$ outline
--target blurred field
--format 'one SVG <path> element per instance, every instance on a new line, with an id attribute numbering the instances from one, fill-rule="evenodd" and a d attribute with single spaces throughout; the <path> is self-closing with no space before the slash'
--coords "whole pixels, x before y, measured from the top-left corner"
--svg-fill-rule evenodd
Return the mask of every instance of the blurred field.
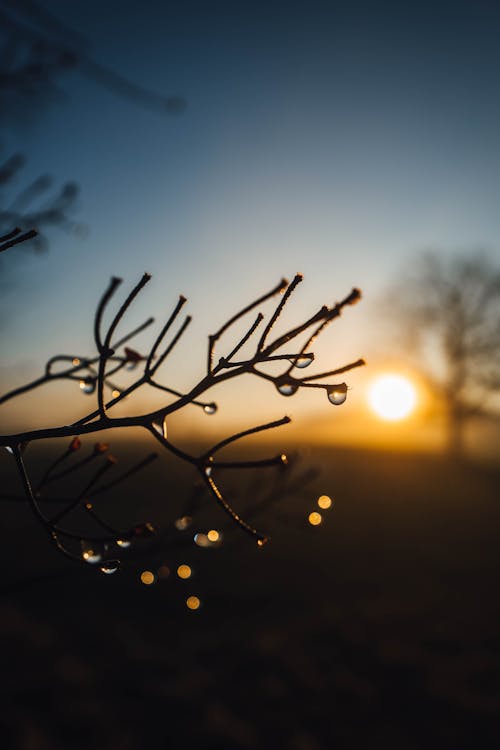
<path id="1" fill-rule="evenodd" d="M 54 554 L 25 510 L 8 505 L 0 555 L 3 577 L 0 625 L 2 644 L 1 747 L 28 750 L 137 750 L 145 748 L 287 748 L 294 750 L 379 747 L 394 748 L 494 748 L 500 743 L 500 642 L 498 590 L 500 567 L 499 470 L 455 465 L 433 456 L 350 451 L 336 448 L 315 451 L 308 459 L 322 467 L 321 476 L 262 516 L 259 525 L 273 534 L 272 543 L 261 550 L 235 528 L 219 551 L 162 548 L 144 552 L 144 559 L 131 558 L 119 574 L 108 577 L 64 563 Z M 172 474 L 170 491 L 163 465 L 151 468 L 147 480 L 132 482 L 118 500 L 131 514 L 136 497 L 151 497 L 148 518 L 156 507 L 160 527 L 170 522 L 181 503 L 180 477 Z M 137 571 L 164 560 L 170 564 L 188 558 L 196 574 L 189 582 L 169 579 L 150 587 L 139 584 Z M 326 492 L 336 500 L 320 528 L 309 528 L 305 520 L 318 494 Z M 204 604 L 198 612 L 188 612 L 183 603 L 187 593 L 198 593 Z M 217 510 L 206 518 L 215 525 L 221 517 Z"/>

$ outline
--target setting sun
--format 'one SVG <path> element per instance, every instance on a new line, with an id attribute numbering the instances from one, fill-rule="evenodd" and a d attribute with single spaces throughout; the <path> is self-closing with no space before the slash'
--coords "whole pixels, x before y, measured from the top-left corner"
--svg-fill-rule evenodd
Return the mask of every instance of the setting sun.
<path id="1" fill-rule="evenodd" d="M 416 389 L 409 379 L 400 375 L 388 374 L 377 377 L 370 386 L 368 393 L 368 401 L 371 409 L 381 418 L 388 421 L 397 421 L 403 419 L 411 414 L 415 410 L 417 399 Z"/>

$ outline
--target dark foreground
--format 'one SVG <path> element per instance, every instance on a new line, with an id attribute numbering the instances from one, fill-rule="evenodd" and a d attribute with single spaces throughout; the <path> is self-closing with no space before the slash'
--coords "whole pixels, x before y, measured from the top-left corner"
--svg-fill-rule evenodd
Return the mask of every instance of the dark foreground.
<path id="1" fill-rule="evenodd" d="M 320 750 L 332 748 L 492 748 L 500 746 L 500 539 L 499 472 L 452 466 L 432 457 L 355 452 L 333 449 L 318 456 L 324 473 L 298 496 L 280 503 L 281 518 L 269 511 L 274 542 L 261 550 L 236 530 L 220 550 L 159 550 L 141 560 L 131 559 L 123 572 L 109 577 L 59 561 L 26 512 L 9 508 L 1 551 L 3 594 L 0 600 L 1 666 L 1 748 L 29 750 L 133 750 L 173 748 L 281 748 L 293 750 Z M 196 574 L 190 582 L 170 578 L 150 587 L 138 583 L 137 572 L 163 561 L 172 564 L 188 559 Z M 328 492 L 337 501 L 320 528 L 307 527 L 304 520 L 318 494 Z M 204 606 L 196 613 L 183 606 L 186 594 L 198 593 Z M 157 500 L 169 493 L 152 473 Z M 266 528 L 266 513 L 259 524 Z"/>

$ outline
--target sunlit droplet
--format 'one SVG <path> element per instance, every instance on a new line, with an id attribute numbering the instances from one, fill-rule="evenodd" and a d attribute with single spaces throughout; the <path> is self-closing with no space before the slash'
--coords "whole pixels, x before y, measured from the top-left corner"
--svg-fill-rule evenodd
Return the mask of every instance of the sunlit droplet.
<path id="1" fill-rule="evenodd" d="M 207 415 L 212 415 L 216 413 L 217 409 L 218 408 L 216 403 L 212 402 L 204 405 L 203 410 Z"/>
<path id="2" fill-rule="evenodd" d="M 121 538 L 116 540 L 116 545 L 123 549 L 129 548 L 131 545 L 131 541 L 128 539 L 125 539 Z"/>
<path id="3" fill-rule="evenodd" d="M 201 601 L 200 600 L 197 596 L 192 595 L 186 598 L 186 605 L 190 610 L 194 611 L 199 609 L 201 605 Z"/>
<path id="4" fill-rule="evenodd" d="M 117 398 L 121 395 L 121 391 L 120 391 L 117 389 L 113 389 L 112 392 L 112 397 L 116 399 Z"/>
<path id="5" fill-rule="evenodd" d="M 269 537 L 262 537 L 257 539 L 257 546 L 262 547 L 269 541 Z"/>
<path id="6" fill-rule="evenodd" d="M 107 560 L 100 565 L 100 571 L 107 575 L 113 574 L 118 571 L 121 563 L 117 560 Z"/>
<path id="7" fill-rule="evenodd" d="M 72 363 L 75 367 L 76 366 L 80 365 L 80 359 L 78 357 L 74 357 L 72 361 Z"/>
<path id="8" fill-rule="evenodd" d="M 80 380 L 79 387 L 82 392 L 88 395 L 94 393 L 96 386 L 96 379 L 88 377 L 84 379 Z"/>
<path id="9" fill-rule="evenodd" d="M 208 477 L 210 477 L 212 473 L 212 467 L 210 466 L 206 466 L 204 472 L 205 470 L 205 475 Z"/>
<path id="10" fill-rule="evenodd" d="M 277 389 L 281 395 L 286 396 L 291 396 L 296 393 L 298 389 L 298 385 L 290 382 L 286 382 L 276 385 Z"/>
<path id="11" fill-rule="evenodd" d="M 318 498 L 317 502 L 318 506 L 322 509 L 329 509 L 332 505 L 332 501 L 330 497 L 326 495 L 322 495 Z"/>
<path id="12" fill-rule="evenodd" d="M 313 355 L 302 355 L 295 359 L 290 359 L 291 364 L 296 368 L 303 369 L 309 366 L 314 359 Z"/>
<path id="13" fill-rule="evenodd" d="M 212 529 L 207 532 L 207 537 L 210 542 L 214 543 L 220 540 L 220 535 L 218 531 L 214 529 Z"/>
<path id="14" fill-rule="evenodd" d="M 157 422 L 153 422 L 153 427 L 156 432 L 166 440 L 167 438 L 167 423 L 166 418 L 165 416 L 161 424 Z"/>
<path id="15" fill-rule="evenodd" d="M 340 405 L 346 401 L 348 387 L 345 383 L 341 383 L 327 387 L 327 393 L 328 399 L 332 405 Z"/>
<path id="16" fill-rule="evenodd" d="M 155 578 L 154 574 L 150 571 L 148 570 L 144 570 L 140 575 L 140 579 L 143 584 L 146 585 L 151 585 L 155 582 Z"/>
<path id="17" fill-rule="evenodd" d="M 180 564 L 177 569 L 177 573 L 178 577 L 182 579 L 186 579 L 190 578 L 192 574 L 192 570 L 190 566 L 186 564 Z"/>
<path id="18" fill-rule="evenodd" d="M 313 526 L 316 526 L 321 524 L 323 519 L 322 518 L 321 514 L 315 511 L 314 511 L 309 514 L 308 519 L 309 524 Z"/>
<path id="19" fill-rule="evenodd" d="M 186 515 L 178 518 L 174 521 L 174 525 L 177 530 L 182 531 L 186 530 L 191 525 L 193 520 L 191 516 Z"/>
<path id="20" fill-rule="evenodd" d="M 102 560 L 102 554 L 98 551 L 93 548 L 86 543 L 82 543 L 82 557 L 87 563 L 92 564 L 96 564 Z"/>
<path id="21" fill-rule="evenodd" d="M 15 454 L 13 448 L 10 446 L 4 446 L 5 451 L 11 455 Z"/>
<path id="22" fill-rule="evenodd" d="M 281 453 L 280 459 L 283 466 L 289 465 L 288 464 L 288 459 L 287 455 L 283 453 L 282 455 Z"/>

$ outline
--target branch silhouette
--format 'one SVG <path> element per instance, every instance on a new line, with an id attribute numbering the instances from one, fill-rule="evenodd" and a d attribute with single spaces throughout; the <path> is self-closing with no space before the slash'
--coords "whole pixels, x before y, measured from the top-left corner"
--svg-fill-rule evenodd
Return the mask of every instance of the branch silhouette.
<path id="1" fill-rule="evenodd" d="M 23 487 L 23 498 L 56 549 L 73 561 L 98 563 L 102 572 L 111 573 L 119 568 L 121 551 L 129 547 L 134 540 L 154 535 L 153 525 L 146 521 L 130 529 L 117 528 L 102 519 L 89 499 L 125 481 L 134 474 L 145 469 L 158 455 L 153 452 L 118 476 L 113 476 L 116 462 L 106 443 L 98 442 L 90 452 L 78 461 L 74 455 L 82 449 L 82 437 L 120 428 L 141 428 L 154 438 L 160 448 L 195 469 L 204 487 L 232 521 L 261 546 L 268 541 L 268 537 L 235 511 L 221 484 L 225 471 L 287 466 L 288 460 L 283 452 L 258 460 L 225 460 L 218 455 L 227 447 L 250 436 L 286 425 L 291 421 L 288 416 L 245 429 L 216 442 L 200 454 L 188 452 L 173 442 L 168 436 L 168 421 L 171 415 L 189 406 L 201 409 L 208 415 L 216 414 L 218 404 L 203 397 L 207 390 L 244 375 L 251 375 L 271 383 L 282 396 L 290 397 L 303 388 L 322 389 L 333 406 L 346 401 L 348 387 L 345 382 L 323 382 L 365 364 L 362 359 L 310 377 L 297 374 L 315 360 L 309 345 L 346 308 L 360 300 L 361 293 L 355 288 L 341 301 L 330 307 L 325 305 L 305 321 L 273 339 L 273 328 L 302 279 L 299 274 L 289 283 L 283 279 L 269 291 L 244 307 L 208 338 L 207 370 L 204 376 L 186 392 L 178 391 L 159 381 L 159 370 L 186 332 L 191 319 L 188 315 L 179 323 L 179 315 L 187 300 L 182 295 L 147 353 L 143 354 L 127 345 L 155 322 L 152 317 L 124 335 L 116 335 L 134 301 L 143 291 L 152 277 L 145 273 L 119 304 L 108 326 L 104 328 L 103 319 L 123 282 L 113 276 L 98 303 L 94 318 L 94 336 L 97 353 L 89 356 L 58 354 L 49 359 L 39 377 L 4 394 L 0 399 L 3 404 L 56 380 L 76 381 L 83 393 L 95 399 L 95 406 L 83 417 L 68 425 L 23 431 L 16 434 L 0 435 L 0 444 L 12 455 Z M 215 350 L 223 333 L 262 303 L 283 294 L 247 359 L 235 359 L 245 343 L 250 342 L 265 319 L 261 312 L 229 352 L 216 361 Z M 24 458 L 25 447 L 37 441 L 69 437 L 69 444 L 47 469 L 35 488 L 31 482 Z M 173 399 L 152 411 L 115 417 L 112 410 L 128 396 L 141 388 L 152 388 L 169 394 Z M 56 481 L 71 474 L 75 481 L 81 469 L 94 471 L 70 496 L 54 497 L 50 489 Z M 97 529 L 92 535 L 86 530 L 74 531 L 66 521 L 79 508 Z M 113 548 L 114 556 L 105 558 L 93 548 L 101 545 Z M 269 371 L 268 364 L 282 363 L 285 371 L 276 374 Z M 126 373 L 134 378 L 125 387 L 115 383 Z M 309 335 L 305 345 L 293 347 L 300 334 Z M 58 511 L 49 515 L 46 507 L 57 503 Z"/>

